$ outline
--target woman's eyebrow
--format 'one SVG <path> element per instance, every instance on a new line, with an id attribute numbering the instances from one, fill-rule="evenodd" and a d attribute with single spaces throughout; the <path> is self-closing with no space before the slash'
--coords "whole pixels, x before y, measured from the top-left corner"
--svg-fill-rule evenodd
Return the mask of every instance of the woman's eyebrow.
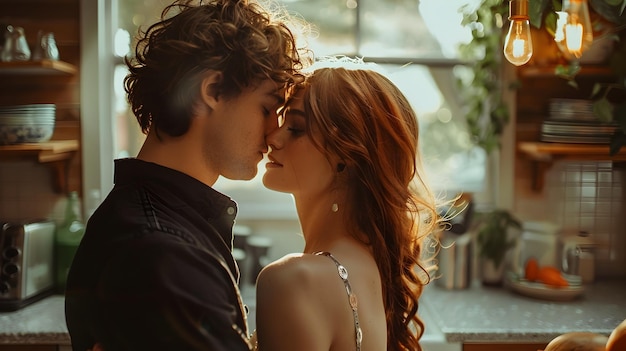
<path id="1" fill-rule="evenodd" d="M 290 114 L 302 117 L 306 117 L 306 115 L 304 111 L 299 109 L 295 109 L 289 106 L 287 106 L 285 112 L 285 114 Z"/>

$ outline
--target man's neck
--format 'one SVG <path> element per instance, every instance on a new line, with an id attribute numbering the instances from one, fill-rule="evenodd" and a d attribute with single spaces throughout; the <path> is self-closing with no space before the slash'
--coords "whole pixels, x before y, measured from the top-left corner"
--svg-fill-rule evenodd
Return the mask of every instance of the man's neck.
<path id="1" fill-rule="evenodd" d="M 186 138 L 185 135 L 178 137 L 171 137 L 164 133 L 159 133 L 160 139 L 152 130 L 148 135 L 137 156 L 137 159 L 161 165 L 184 173 L 200 181 L 211 187 L 217 180 L 219 174 L 210 169 L 200 153 L 201 148 L 193 143 L 193 138 Z"/>

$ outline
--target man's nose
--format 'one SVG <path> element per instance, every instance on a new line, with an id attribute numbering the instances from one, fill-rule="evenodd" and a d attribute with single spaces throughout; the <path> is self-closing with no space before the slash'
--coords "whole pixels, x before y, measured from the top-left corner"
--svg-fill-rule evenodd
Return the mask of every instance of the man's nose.
<path id="1" fill-rule="evenodd" d="M 277 114 L 273 113 L 270 117 L 266 119 L 265 131 L 265 135 L 267 136 L 279 128 L 279 123 L 278 118 L 279 118 Z"/>

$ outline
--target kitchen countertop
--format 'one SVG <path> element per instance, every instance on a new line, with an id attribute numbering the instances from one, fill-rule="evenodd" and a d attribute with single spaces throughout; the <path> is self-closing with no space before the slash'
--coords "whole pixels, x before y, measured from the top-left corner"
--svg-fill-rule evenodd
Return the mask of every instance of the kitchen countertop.
<path id="1" fill-rule="evenodd" d="M 0 312 L 0 344 L 41 344 L 70 345 L 70 340 L 65 322 L 64 305 L 64 297 L 61 295 L 53 295 L 25 307 L 17 311 L 9 312 Z"/>
<path id="2" fill-rule="evenodd" d="M 419 312 L 426 315 L 426 335 L 432 336 L 432 329 L 441 334 L 445 342 L 456 344 L 472 342 L 493 342 L 546 343 L 561 334 L 574 331 L 589 331 L 608 335 L 618 324 L 626 318 L 626 279 L 599 282 L 586 286 L 584 294 L 576 300 L 563 302 L 545 301 L 519 295 L 504 287 L 484 287 L 478 282 L 463 290 L 447 290 L 430 283 L 426 288 L 420 301 L 420 307 L 427 310 Z M 69 345 L 70 341 L 65 323 L 63 296 L 54 295 L 17 311 L 0 313 L 0 344 L 46 344 Z"/>
<path id="3" fill-rule="evenodd" d="M 447 342 L 505 342 L 528 343 L 546 343 L 557 336 L 568 332 L 579 331 L 593 332 L 608 335 L 622 321 L 626 319 L 626 280 L 600 281 L 585 286 L 583 294 L 575 300 L 567 301 L 554 301 L 542 300 L 517 294 L 507 287 L 486 287 L 475 281 L 469 288 L 460 290 L 447 290 L 430 283 L 425 289 L 420 302 L 420 307 L 427 309 L 429 322 L 436 323 L 435 327 L 443 333 Z"/>

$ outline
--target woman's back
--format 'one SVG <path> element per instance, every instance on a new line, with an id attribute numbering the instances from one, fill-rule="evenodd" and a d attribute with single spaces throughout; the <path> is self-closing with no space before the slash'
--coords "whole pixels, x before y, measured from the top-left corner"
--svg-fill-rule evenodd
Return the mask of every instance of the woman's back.
<path id="1" fill-rule="evenodd" d="M 261 350 L 272 350 L 334 351 L 357 350 L 357 328 L 362 331 L 361 351 L 377 351 L 386 349 L 387 331 L 380 279 L 375 262 L 367 250 L 354 243 L 349 243 L 323 254 L 309 254 L 289 255 L 267 266 L 260 274 L 257 287 L 257 328 L 259 343 L 264 346 Z M 349 286 L 357 300 L 351 303 L 347 290 Z M 339 266 L 344 267 L 347 274 L 345 281 L 341 278 Z M 281 340 L 274 340 L 264 335 L 285 335 Z M 352 305 L 356 306 L 356 313 L 353 313 Z"/>

